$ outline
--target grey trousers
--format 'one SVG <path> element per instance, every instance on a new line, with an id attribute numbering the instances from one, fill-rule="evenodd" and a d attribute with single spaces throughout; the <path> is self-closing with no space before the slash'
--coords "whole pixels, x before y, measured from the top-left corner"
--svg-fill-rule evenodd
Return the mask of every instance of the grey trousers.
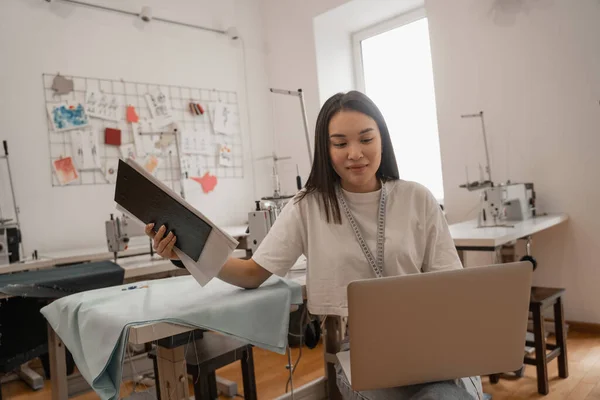
<path id="1" fill-rule="evenodd" d="M 402 400 L 406 399 L 419 400 L 479 400 L 483 398 L 481 382 L 480 377 L 464 378 L 456 380 L 431 383 L 360 392 L 353 390 L 339 362 L 336 366 L 337 380 L 337 385 L 342 395 L 345 400 Z"/>

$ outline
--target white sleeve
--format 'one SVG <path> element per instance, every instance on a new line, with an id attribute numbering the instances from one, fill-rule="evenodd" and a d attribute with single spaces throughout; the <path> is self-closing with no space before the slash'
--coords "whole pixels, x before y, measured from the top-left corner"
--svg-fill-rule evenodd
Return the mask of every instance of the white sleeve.
<path id="1" fill-rule="evenodd" d="M 276 275 L 284 276 L 291 268 L 304 251 L 302 232 L 303 228 L 297 204 L 295 204 L 296 198 L 292 198 L 286 205 L 277 218 L 275 222 L 259 246 L 252 259 L 263 268 Z"/>
<path id="2" fill-rule="evenodd" d="M 429 191 L 426 202 L 427 211 L 426 214 L 426 246 L 422 269 L 423 272 L 428 272 L 451 269 L 458 269 L 463 268 L 462 264 L 450 233 L 446 218 L 437 201 Z"/>

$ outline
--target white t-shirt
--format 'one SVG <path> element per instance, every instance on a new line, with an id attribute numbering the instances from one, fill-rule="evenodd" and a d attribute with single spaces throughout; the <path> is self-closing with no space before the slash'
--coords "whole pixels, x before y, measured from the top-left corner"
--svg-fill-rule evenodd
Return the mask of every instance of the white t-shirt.
<path id="1" fill-rule="evenodd" d="M 295 198 L 288 202 L 252 258 L 262 267 L 274 274 L 284 276 L 303 253 L 307 259 L 307 290 L 309 311 L 316 315 L 332 315 L 347 316 L 347 286 L 351 281 L 377 277 L 367 261 L 343 210 L 340 209 L 343 224 L 327 223 L 317 193 L 311 193 L 299 201 Z M 384 261 L 384 276 L 393 276 L 448 269 L 457 269 L 462 267 L 445 218 L 437 202 L 427 188 L 414 182 L 398 180 L 385 182 L 387 192 Z M 352 193 L 344 190 L 343 194 L 358 226 L 374 257 L 376 257 L 376 237 L 380 190 L 368 193 Z"/>

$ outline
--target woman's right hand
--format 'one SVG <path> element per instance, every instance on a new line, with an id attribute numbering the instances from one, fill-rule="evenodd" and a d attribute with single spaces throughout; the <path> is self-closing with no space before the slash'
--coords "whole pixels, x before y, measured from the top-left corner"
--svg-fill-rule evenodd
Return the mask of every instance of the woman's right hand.
<path id="1" fill-rule="evenodd" d="M 146 224 L 145 232 L 149 237 L 153 239 L 153 247 L 157 254 L 164 258 L 169 259 L 179 259 L 179 258 L 173 249 L 176 241 L 176 236 L 171 232 L 165 237 L 163 237 L 166 232 L 166 228 L 163 224 L 156 233 L 153 231 L 154 223 Z"/>

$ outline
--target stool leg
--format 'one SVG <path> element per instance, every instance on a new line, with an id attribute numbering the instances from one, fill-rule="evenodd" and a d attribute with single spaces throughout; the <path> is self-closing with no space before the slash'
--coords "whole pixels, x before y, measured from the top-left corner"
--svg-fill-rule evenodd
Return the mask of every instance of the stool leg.
<path id="1" fill-rule="evenodd" d="M 207 371 L 198 368 L 198 376 L 193 376 L 194 384 L 194 396 L 195 400 L 209 400 L 210 398 L 209 382 L 208 379 Z"/>
<path id="2" fill-rule="evenodd" d="M 565 325 L 562 298 L 559 297 L 554 305 L 554 311 L 555 327 L 557 346 L 561 347 L 560 348 L 560 354 L 558 357 L 558 362 L 559 376 L 562 378 L 567 378 L 569 374 L 568 373 L 568 368 L 567 345 L 565 331 Z"/>
<path id="3" fill-rule="evenodd" d="M 155 382 L 156 396 L 157 400 L 161 400 L 160 385 L 159 373 L 157 360 L 156 357 L 153 360 L 153 365 Z"/>
<path id="4" fill-rule="evenodd" d="M 534 335 L 535 341 L 536 363 L 538 386 L 538 393 L 545 395 L 549 393 L 546 353 L 546 346 L 545 337 L 543 316 L 541 308 L 541 305 L 536 305 L 533 310 L 533 315 Z"/>
<path id="5" fill-rule="evenodd" d="M 244 398 L 247 400 L 257 400 L 257 395 L 256 384 L 254 367 L 252 347 L 248 346 L 243 355 L 241 360 L 243 380 L 244 394 Z"/>
<path id="6" fill-rule="evenodd" d="M 215 371 L 213 371 L 207 375 L 207 381 L 211 400 L 218 399 L 218 393 L 217 386 L 216 375 Z"/>

